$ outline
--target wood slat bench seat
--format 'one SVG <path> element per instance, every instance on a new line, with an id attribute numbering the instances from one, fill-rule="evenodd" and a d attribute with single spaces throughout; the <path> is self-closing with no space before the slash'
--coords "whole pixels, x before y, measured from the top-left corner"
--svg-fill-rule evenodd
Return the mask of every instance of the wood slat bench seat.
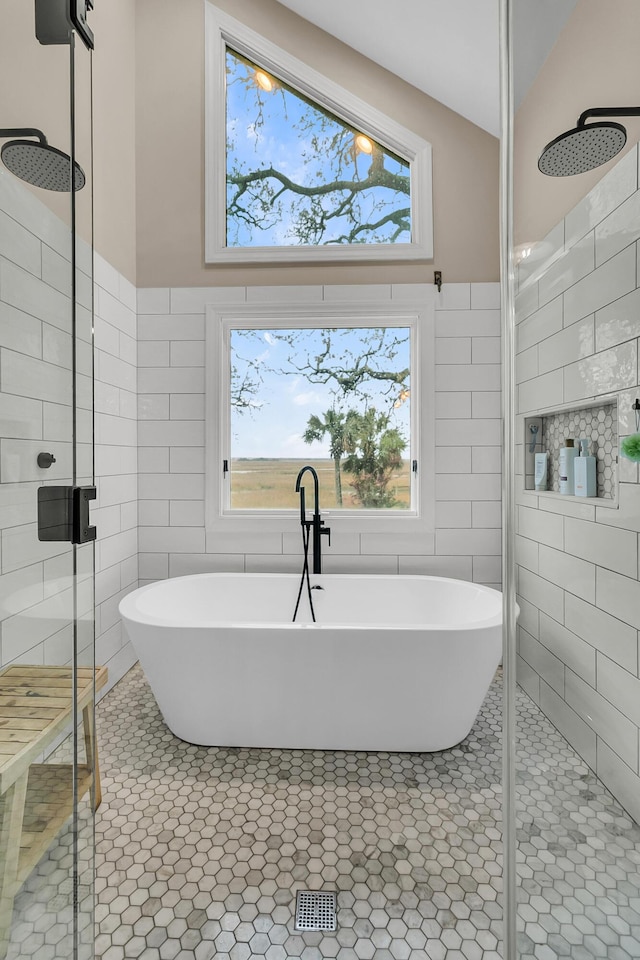
<path id="1" fill-rule="evenodd" d="M 73 718 L 73 670 L 69 667 L 15 664 L 0 670 L 0 959 L 6 954 L 13 908 L 13 900 L 19 888 L 73 812 L 73 768 L 71 764 L 37 762 L 50 744 L 68 728 Z M 76 671 L 76 701 L 78 714 L 82 715 L 87 763 L 77 767 L 77 795 L 80 799 L 89 790 L 94 810 L 101 802 L 98 756 L 93 714 L 94 694 L 107 683 L 107 667 L 79 667 Z"/>

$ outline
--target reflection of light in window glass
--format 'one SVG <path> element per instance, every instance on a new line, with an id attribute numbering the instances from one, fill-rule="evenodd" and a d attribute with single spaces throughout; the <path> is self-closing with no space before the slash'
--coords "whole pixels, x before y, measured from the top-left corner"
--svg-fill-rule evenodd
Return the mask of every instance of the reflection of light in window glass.
<path id="1" fill-rule="evenodd" d="M 408 163 L 259 67 L 227 48 L 226 56 L 227 140 L 226 163 L 227 200 L 226 239 L 228 247 L 407 243 L 411 242 L 410 172 Z"/>
<path id="2" fill-rule="evenodd" d="M 232 329 L 230 333 L 230 508 L 261 510 L 295 508 L 299 505 L 294 490 L 296 475 L 305 462 L 315 466 L 320 480 L 321 502 L 324 509 L 407 509 L 411 508 L 410 457 L 411 420 L 410 385 L 411 329 L 405 327 Z"/>

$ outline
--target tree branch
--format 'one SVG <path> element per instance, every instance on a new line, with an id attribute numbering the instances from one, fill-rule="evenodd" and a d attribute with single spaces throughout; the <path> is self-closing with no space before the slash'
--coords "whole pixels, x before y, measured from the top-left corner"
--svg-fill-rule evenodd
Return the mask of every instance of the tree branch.
<path id="1" fill-rule="evenodd" d="M 393 235 L 393 240 L 404 231 L 410 230 L 410 222 L 407 218 L 410 214 L 410 208 L 404 208 L 392 212 L 388 214 L 375 223 L 363 223 L 356 226 L 347 234 L 332 240 L 326 241 L 326 244 L 349 242 L 353 242 L 357 235 L 365 231 L 373 231 L 388 223 L 396 223 L 397 229 Z"/>
<path id="2" fill-rule="evenodd" d="M 261 170 L 251 171 L 245 174 L 237 173 L 231 173 L 227 175 L 227 181 L 239 188 L 234 199 L 238 199 L 251 184 L 269 179 L 275 179 L 284 186 L 272 199 L 271 202 L 285 190 L 301 195 L 315 197 L 326 195 L 338 191 L 349 191 L 354 194 L 358 193 L 376 186 L 384 186 L 406 195 L 410 194 L 410 177 L 404 175 L 391 173 L 382 167 L 375 169 L 373 163 L 366 180 L 335 180 L 331 182 L 314 186 L 306 186 L 296 183 L 281 172 L 272 167 Z"/>

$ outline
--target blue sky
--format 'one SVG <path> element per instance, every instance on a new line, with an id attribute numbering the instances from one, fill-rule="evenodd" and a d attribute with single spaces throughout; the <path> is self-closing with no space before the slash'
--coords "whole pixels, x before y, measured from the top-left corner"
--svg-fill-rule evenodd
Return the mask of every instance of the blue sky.
<path id="1" fill-rule="evenodd" d="M 273 330 L 255 330 L 248 336 L 232 330 L 231 341 L 231 357 L 241 376 L 253 364 L 262 381 L 259 390 L 252 399 L 252 409 L 241 413 L 232 408 L 231 423 L 231 457 L 299 458 L 308 459 L 329 456 L 328 442 L 307 444 L 302 440 L 310 415 L 320 416 L 329 409 L 365 409 L 365 400 L 351 395 L 348 399 L 340 398 L 334 385 L 312 383 L 288 361 L 292 348 L 280 338 L 293 331 Z M 409 439 L 410 403 L 405 399 L 395 410 L 392 403 L 399 400 L 400 387 L 368 380 L 366 387 L 370 405 L 381 411 L 392 412 L 392 425 L 400 428 L 405 438 Z M 337 361 L 362 354 L 363 339 L 371 335 L 371 330 L 366 327 L 338 331 L 331 342 L 335 345 Z M 400 335 L 403 342 L 397 346 L 391 366 L 380 354 L 371 361 L 381 369 L 402 370 L 410 366 L 410 342 L 408 328 L 387 328 L 384 342 L 389 342 L 391 336 Z M 298 366 L 302 365 L 307 354 L 317 356 L 321 348 L 321 330 L 298 331 Z"/>
<path id="2" fill-rule="evenodd" d="M 306 186 L 332 181 L 338 176 L 346 180 L 366 178 L 371 162 L 371 156 L 353 150 L 353 133 L 341 122 L 312 107 L 282 85 L 269 92 L 262 91 L 256 84 L 253 69 L 228 50 L 227 55 L 227 170 L 237 167 L 243 172 L 272 167 L 299 184 Z M 288 245 L 301 243 L 290 231 L 289 200 L 291 192 L 284 194 L 275 202 L 283 205 L 280 213 L 276 204 L 261 210 L 258 199 L 250 200 L 248 192 L 242 196 L 242 203 L 249 213 L 263 221 L 273 220 L 268 229 L 259 229 L 235 217 L 227 223 L 227 242 L 229 246 Z M 409 197 L 379 186 L 359 193 L 361 215 L 365 222 L 376 221 L 390 210 L 409 206 Z M 343 235 L 348 226 L 347 218 L 341 217 L 328 222 L 322 241 Z M 391 172 L 408 175 L 408 165 L 387 154 L 384 168 Z M 339 169 L 336 149 L 329 144 L 334 137 L 343 150 L 347 146 L 347 154 L 343 156 L 343 168 Z M 394 225 L 380 227 L 380 239 L 390 241 Z M 323 202 L 325 208 L 346 195 L 335 193 L 332 202 L 328 196 Z M 406 243 L 411 239 L 406 231 L 396 239 Z M 296 197 L 296 202 L 302 202 L 308 208 L 309 198 Z M 270 179 L 270 184 L 279 189 L 280 183 Z M 227 193 L 229 198 L 236 188 L 230 186 Z"/>

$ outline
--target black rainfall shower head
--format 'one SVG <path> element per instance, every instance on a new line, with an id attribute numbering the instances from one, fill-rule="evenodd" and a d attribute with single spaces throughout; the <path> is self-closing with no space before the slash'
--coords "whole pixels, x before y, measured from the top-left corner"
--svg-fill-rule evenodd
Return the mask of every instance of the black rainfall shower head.
<path id="1" fill-rule="evenodd" d="M 608 162 L 621 151 L 627 140 L 626 129 L 621 124 L 609 121 L 605 122 L 586 124 L 587 117 L 640 116 L 640 107 L 616 107 L 612 108 L 594 108 L 584 111 L 579 118 L 576 127 L 560 135 L 546 145 L 538 161 L 538 168 L 545 175 L 556 177 L 569 176 L 586 172 Z"/>
<path id="2" fill-rule="evenodd" d="M 69 155 L 58 149 L 49 145 L 43 132 L 32 128 L 23 129 L 0 129 L 0 137 L 30 137 L 38 139 L 14 139 L 4 143 L 0 151 L 0 158 L 10 172 L 30 184 L 41 188 L 59 192 L 71 192 L 71 159 Z M 74 162 L 73 175 L 73 187 L 75 191 L 82 189 L 86 181 L 84 172 L 78 164 Z"/>
<path id="3" fill-rule="evenodd" d="M 538 161 L 538 168 L 544 174 L 555 177 L 562 177 L 583 173 L 604 164 L 620 152 L 625 145 L 627 137 L 625 128 L 620 124 L 611 122 L 585 125 L 573 129 L 562 134 L 550 142 L 544 149 Z"/>

